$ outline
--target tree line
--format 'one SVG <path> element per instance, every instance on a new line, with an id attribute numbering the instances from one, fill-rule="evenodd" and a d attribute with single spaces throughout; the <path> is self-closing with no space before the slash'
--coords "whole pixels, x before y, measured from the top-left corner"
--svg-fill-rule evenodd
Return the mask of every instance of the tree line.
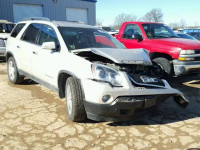
<path id="1" fill-rule="evenodd" d="M 155 22 L 163 22 L 163 17 L 164 15 L 161 9 L 157 8 L 155 8 L 153 9 L 148 12 L 142 17 L 141 18 L 135 15 L 127 14 L 125 14 L 123 13 L 116 16 L 114 22 L 112 26 L 113 27 L 116 29 L 119 29 L 123 22 L 134 21 L 138 21 Z M 178 22 L 170 23 L 169 25 L 172 29 L 176 29 L 183 28 L 187 27 L 187 24 L 185 20 L 183 19 L 182 19 Z M 98 19 L 97 20 L 97 24 L 98 26 L 102 26 L 103 25 L 103 21 Z M 197 26 L 196 24 L 195 26 Z"/>

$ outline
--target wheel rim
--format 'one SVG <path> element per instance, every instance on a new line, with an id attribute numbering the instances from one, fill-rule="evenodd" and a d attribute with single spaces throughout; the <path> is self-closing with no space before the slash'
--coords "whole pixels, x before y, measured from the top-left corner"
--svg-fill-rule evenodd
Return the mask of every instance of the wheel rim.
<path id="1" fill-rule="evenodd" d="M 72 113 L 72 99 L 71 88 L 68 84 L 67 87 L 67 109 L 70 116 Z"/>
<path id="2" fill-rule="evenodd" d="M 8 70 L 9 72 L 9 76 L 11 80 L 14 80 L 15 76 L 15 70 L 14 63 L 11 59 L 9 62 L 9 66 L 8 64 L 9 68 Z"/>

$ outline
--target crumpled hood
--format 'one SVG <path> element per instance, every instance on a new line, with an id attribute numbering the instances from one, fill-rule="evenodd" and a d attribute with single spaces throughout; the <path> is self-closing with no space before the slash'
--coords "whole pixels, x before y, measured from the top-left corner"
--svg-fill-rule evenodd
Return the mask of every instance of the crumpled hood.
<path id="1" fill-rule="evenodd" d="M 10 35 L 10 33 L 0 33 L 0 38 L 5 39 L 7 39 Z"/>
<path id="2" fill-rule="evenodd" d="M 148 51 L 144 49 L 123 49 L 105 48 L 93 48 L 85 50 L 83 49 L 82 51 L 80 50 L 75 51 L 74 53 L 85 51 L 90 51 L 95 54 L 106 58 L 109 59 L 118 64 L 133 64 L 148 65 L 152 65 L 152 63 L 150 59 Z"/>

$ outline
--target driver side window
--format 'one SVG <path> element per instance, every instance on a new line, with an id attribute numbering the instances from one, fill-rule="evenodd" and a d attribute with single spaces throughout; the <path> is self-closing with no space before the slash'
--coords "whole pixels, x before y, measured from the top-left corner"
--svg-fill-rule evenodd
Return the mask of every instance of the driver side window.
<path id="1" fill-rule="evenodd" d="M 53 28 L 47 25 L 43 25 L 43 27 L 42 27 L 40 35 L 38 40 L 38 44 L 41 45 L 45 42 L 56 42 L 54 43 L 58 46 L 56 47 L 59 47 L 59 44 L 57 36 Z"/>
<path id="2" fill-rule="evenodd" d="M 134 39 L 134 34 L 140 34 L 142 36 L 140 28 L 139 29 L 138 25 L 132 24 L 128 24 L 130 25 L 127 25 L 124 31 L 123 36 L 124 39 Z"/>

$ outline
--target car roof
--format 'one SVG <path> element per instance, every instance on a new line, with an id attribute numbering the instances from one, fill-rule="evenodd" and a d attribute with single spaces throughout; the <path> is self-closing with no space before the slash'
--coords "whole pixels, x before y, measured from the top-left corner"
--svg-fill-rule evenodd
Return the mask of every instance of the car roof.
<path id="1" fill-rule="evenodd" d="M 92 28 L 99 29 L 99 28 L 94 26 L 88 25 L 85 24 L 81 22 L 69 21 L 56 21 L 40 20 L 24 20 L 26 21 L 17 22 L 20 23 L 38 23 L 45 24 L 45 23 L 54 25 L 58 27 L 73 27 L 88 28 Z"/>

